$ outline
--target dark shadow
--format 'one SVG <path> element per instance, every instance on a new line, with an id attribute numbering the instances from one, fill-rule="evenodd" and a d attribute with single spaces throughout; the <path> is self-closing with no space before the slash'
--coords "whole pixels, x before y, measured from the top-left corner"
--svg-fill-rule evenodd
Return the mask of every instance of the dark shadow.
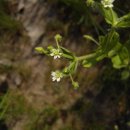
<path id="1" fill-rule="evenodd" d="M 5 94 L 8 90 L 9 86 L 7 81 L 3 81 L 0 85 L 0 94 Z"/>
<path id="2" fill-rule="evenodd" d="M 8 128 L 4 121 L 5 120 L 0 120 L 0 130 L 8 130 Z"/>

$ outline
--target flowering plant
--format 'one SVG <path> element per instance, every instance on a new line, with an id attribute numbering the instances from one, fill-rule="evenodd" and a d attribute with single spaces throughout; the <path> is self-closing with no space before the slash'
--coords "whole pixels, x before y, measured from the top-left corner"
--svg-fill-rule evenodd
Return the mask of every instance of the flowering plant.
<path id="1" fill-rule="evenodd" d="M 116 0 L 102 0 L 101 2 L 105 9 L 106 8 L 109 7 L 107 8 L 112 8 L 113 6 L 113 2 Z"/>
<path id="2" fill-rule="evenodd" d="M 129 39 L 122 44 L 120 40 L 120 36 L 118 32 L 119 29 L 122 28 L 124 29 L 130 27 L 130 13 L 127 14 L 121 17 L 119 17 L 112 7 L 114 7 L 113 2 L 115 1 L 113 0 L 102 0 L 99 2 L 97 2 L 93 0 L 88 0 L 87 3 L 90 6 L 92 6 L 92 8 L 96 8 L 101 14 L 104 18 L 106 22 L 106 23 L 110 25 L 110 29 L 107 32 L 107 33 L 98 37 L 98 40 L 95 40 L 92 36 L 88 35 L 84 35 L 84 38 L 88 39 L 97 44 L 97 49 L 95 49 L 92 53 L 81 56 L 75 56 L 73 52 L 71 52 L 67 49 L 63 47 L 58 44 L 62 41 L 62 37 L 59 33 L 55 36 L 55 40 L 57 44 L 57 48 L 50 46 L 45 49 L 42 47 L 36 47 L 35 50 L 40 53 L 43 53 L 49 56 L 53 56 L 55 58 L 53 59 L 61 58 L 65 58 L 69 61 L 69 65 L 64 68 L 64 69 L 60 71 L 58 70 L 54 72 L 51 73 L 52 77 L 52 80 L 55 81 L 59 82 L 63 77 L 69 76 L 72 82 L 72 86 L 73 84 L 74 88 L 78 88 L 79 87 L 78 82 L 74 81 L 72 76 L 77 69 L 77 65 L 81 65 L 86 68 L 89 68 L 105 58 L 109 58 L 110 59 L 112 63 L 114 68 L 118 69 L 125 68 L 130 69 L 129 65 L 130 63 L 130 39 Z M 127 77 L 129 77 L 129 73 L 127 73 Z"/>

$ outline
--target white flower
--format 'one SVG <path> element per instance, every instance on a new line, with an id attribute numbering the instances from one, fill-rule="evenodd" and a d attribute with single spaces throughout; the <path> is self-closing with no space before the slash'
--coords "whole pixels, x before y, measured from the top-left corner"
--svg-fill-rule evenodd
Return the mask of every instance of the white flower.
<path id="1" fill-rule="evenodd" d="M 56 81 L 59 82 L 63 76 L 63 75 L 60 71 L 56 71 L 51 73 L 52 77 L 52 81 Z"/>
<path id="2" fill-rule="evenodd" d="M 54 58 L 55 59 L 60 58 L 62 54 L 59 49 L 52 49 L 51 52 L 50 56 L 53 56 Z"/>
<path id="3" fill-rule="evenodd" d="M 113 6 L 113 2 L 116 0 L 102 0 L 101 2 L 104 7 L 105 8 L 109 8 L 107 7 L 112 8 Z"/>

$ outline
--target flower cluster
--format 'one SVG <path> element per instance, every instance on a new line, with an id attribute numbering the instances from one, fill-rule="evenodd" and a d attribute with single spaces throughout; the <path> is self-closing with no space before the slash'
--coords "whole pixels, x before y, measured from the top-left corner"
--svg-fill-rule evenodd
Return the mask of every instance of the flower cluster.
<path id="1" fill-rule="evenodd" d="M 52 49 L 50 55 L 51 56 L 55 57 L 53 58 L 55 59 L 60 58 L 62 54 L 60 51 L 60 49 Z"/>
<path id="2" fill-rule="evenodd" d="M 106 8 L 112 8 L 113 6 L 113 2 L 116 0 L 102 0 L 101 2 L 105 9 Z"/>
<path id="3" fill-rule="evenodd" d="M 59 82 L 63 76 L 63 72 L 62 74 L 60 71 L 56 71 L 51 73 L 52 77 L 52 81 L 56 81 Z"/>

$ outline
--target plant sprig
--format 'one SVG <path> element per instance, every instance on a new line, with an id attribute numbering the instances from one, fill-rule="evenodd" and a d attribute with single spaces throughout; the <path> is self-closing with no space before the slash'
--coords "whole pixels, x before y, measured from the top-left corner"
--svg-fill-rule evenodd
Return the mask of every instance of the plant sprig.
<path id="1" fill-rule="evenodd" d="M 96 5 L 104 18 L 107 24 L 109 24 L 111 26 L 109 30 L 105 35 L 99 35 L 98 37 L 98 41 L 93 38 L 92 36 L 88 35 L 84 35 L 85 38 L 97 44 L 98 45 L 94 52 L 90 53 L 91 54 L 86 54 L 82 56 L 77 56 L 72 52 L 65 48 L 59 45 L 62 41 L 62 36 L 59 34 L 56 35 L 55 38 L 56 43 L 57 47 L 49 46 L 46 49 L 42 47 L 36 47 L 35 50 L 39 53 L 44 54 L 48 56 L 53 56 L 55 60 L 58 58 L 66 58 L 70 64 L 67 66 L 62 70 L 56 70 L 56 71 L 52 73 L 52 80 L 55 81 L 59 82 L 61 78 L 68 76 L 69 76 L 72 82 L 72 84 L 76 90 L 79 86 L 77 81 L 76 83 L 72 77 L 72 75 L 77 71 L 77 67 L 80 65 L 81 65 L 86 68 L 89 68 L 96 64 L 98 62 L 104 59 L 104 58 L 108 58 L 112 61 L 113 67 L 117 69 L 126 68 L 129 66 L 130 60 L 130 40 L 128 40 L 126 44 L 120 42 L 120 36 L 118 32 L 117 33 L 117 29 L 130 27 L 130 13 L 127 14 L 121 17 L 118 17 L 118 14 L 114 11 L 113 6 L 114 0 L 101 0 L 101 2 L 96 2 L 93 0 L 88 0 L 87 3 L 89 6 Z M 128 73 L 127 76 L 129 76 Z"/>

